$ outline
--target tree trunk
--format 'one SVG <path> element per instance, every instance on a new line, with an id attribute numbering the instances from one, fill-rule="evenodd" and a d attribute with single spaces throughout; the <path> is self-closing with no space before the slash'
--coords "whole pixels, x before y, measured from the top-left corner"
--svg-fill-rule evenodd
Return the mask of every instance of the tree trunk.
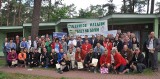
<path id="1" fill-rule="evenodd" d="M 126 13 L 126 0 L 123 0 L 123 5 L 124 13 Z"/>
<path id="2" fill-rule="evenodd" d="M 133 12 L 132 9 L 132 0 L 129 0 L 129 12 L 132 13 Z"/>
<path id="3" fill-rule="evenodd" d="M 9 5 L 10 7 L 10 0 L 6 1 L 8 2 L 7 9 L 6 20 L 7 18 L 6 25 L 7 27 L 9 24 L 9 18 L 10 10 Z"/>
<path id="4" fill-rule="evenodd" d="M 16 25 L 20 25 L 21 21 L 21 4 L 22 0 L 19 1 L 18 14 L 18 24 Z"/>
<path id="5" fill-rule="evenodd" d="M 153 14 L 154 12 L 154 4 L 155 0 L 151 0 L 151 5 L 150 14 Z"/>
<path id="6" fill-rule="evenodd" d="M 2 0 L 0 0 L 0 9 L 1 11 Z"/>
<path id="7" fill-rule="evenodd" d="M 1 8 L 2 0 L 0 0 L 0 21 L 2 27 L 2 13 Z"/>
<path id="8" fill-rule="evenodd" d="M 32 23 L 31 32 L 32 42 L 35 38 L 36 37 L 38 36 L 39 26 L 40 18 L 40 14 L 41 4 L 42 0 L 34 0 L 34 6 L 32 18 Z"/>
<path id="9" fill-rule="evenodd" d="M 148 0 L 147 3 L 147 14 L 149 14 L 149 12 L 150 0 Z"/>
<path id="10" fill-rule="evenodd" d="M 51 10 L 50 12 L 51 8 L 51 0 L 49 0 L 49 4 L 48 11 L 48 22 L 50 22 L 50 16 Z"/>
<path id="11" fill-rule="evenodd" d="M 16 22 L 16 12 L 14 12 L 13 19 L 13 26 L 15 26 Z"/>
<path id="12" fill-rule="evenodd" d="M 135 5 L 136 2 L 134 1 L 136 0 L 132 0 L 132 13 L 134 13 Z"/>

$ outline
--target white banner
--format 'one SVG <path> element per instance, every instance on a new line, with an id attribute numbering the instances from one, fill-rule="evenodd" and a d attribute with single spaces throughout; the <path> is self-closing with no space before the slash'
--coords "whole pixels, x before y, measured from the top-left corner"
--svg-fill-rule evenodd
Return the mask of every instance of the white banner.
<path id="1" fill-rule="evenodd" d="M 111 30 L 103 32 L 105 33 L 104 35 L 106 38 L 108 34 L 110 34 L 114 36 L 115 37 L 118 31 L 116 30 Z"/>
<path id="2" fill-rule="evenodd" d="M 85 37 L 83 36 L 88 35 L 89 37 L 93 35 L 100 35 L 98 34 L 103 35 L 105 34 L 105 31 L 108 31 L 108 25 L 107 20 L 103 21 L 92 22 L 80 23 L 71 23 L 67 24 L 68 31 L 70 36 L 78 36 Z"/>

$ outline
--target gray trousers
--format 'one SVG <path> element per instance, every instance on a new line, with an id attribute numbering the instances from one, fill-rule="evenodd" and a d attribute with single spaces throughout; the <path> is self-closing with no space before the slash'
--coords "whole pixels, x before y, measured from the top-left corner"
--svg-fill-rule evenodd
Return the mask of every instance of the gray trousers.
<path id="1" fill-rule="evenodd" d="M 151 66 L 153 70 L 156 69 L 158 69 L 158 52 L 150 53 L 149 51 L 149 58 L 151 62 Z"/>

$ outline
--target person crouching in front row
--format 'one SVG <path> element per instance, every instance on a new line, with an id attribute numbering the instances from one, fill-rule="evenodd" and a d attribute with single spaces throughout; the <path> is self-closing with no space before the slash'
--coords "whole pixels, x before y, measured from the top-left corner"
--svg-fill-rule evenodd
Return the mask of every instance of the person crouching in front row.
<path id="1" fill-rule="evenodd" d="M 18 55 L 18 62 L 20 67 L 26 67 L 26 53 L 24 53 L 28 50 L 25 48 L 24 47 L 23 51 L 21 51 Z"/>
<path id="2" fill-rule="evenodd" d="M 62 74 L 64 72 L 69 71 L 69 67 L 70 63 L 68 59 L 66 53 L 65 55 L 63 49 L 60 49 L 60 52 L 58 54 L 58 63 L 60 66 L 60 68 L 58 68 L 58 73 Z"/>
<path id="3" fill-rule="evenodd" d="M 119 52 L 118 52 L 116 47 L 113 47 L 112 49 L 112 53 L 114 60 L 114 65 L 116 66 L 113 67 L 116 72 L 117 70 L 119 74 L 124 74 L 126 72 L 124 70 L 126 66 L 127 62 L 126 61 Z"/>
<path id="4" fill-rule="evenodd" d="M 48 66 L 55 68 L 56 66 L 57 61 L 58 57 L 58 55 L 53 48 L 49 56 L 50 64 L 49 62 L 50 65 Z"/>
<path id="5" fill-rule="evenodd" d="M 141 53 L 139 48 L 135 48 L 135 52 L 131 62 L 130 68 L 134 71 L 140 73 L 144 72 L 143 71 L 146 67 L 144 63 L 144 55 Z"/>
<path id="6" fill-rule="evenodd" d="M 69 51 L 67 53 L 67 57 L 70 62 L 70 68 L 71 70 L 75 69 L 75 53 L 72 48 L 69 48 Z"/>
<path id="7" fill-rule="evenodd" d="M 109 50 L 105 49 L 104 53 L 101 55 L 100 60 L 100 72 L 103 73 L 109 73 L 110 71 L 108 70 L 111 70 L 111 54 Z"/>
<path id="8" fill-rule="evenodd" d="M 49 62 L 49 55 L 46 48 L 43 48 L 43 51 L 40 57 L 41 59 L 41 63 L 42 67 L 48 68 Z"/>
<path id="9" fill-rule="evenodd" d="M 8 62 L 7 60 L 8 63 L 9 68 L 10 67 L 17 66 L 17 54 L 14 48 L 11 48 L 11 52 L 8 53 L 7 58 Z"/>
<path id="10" fill-rule="evenodd" d="M 30 53 L 30 67 L 38 67 L 40 63 L 40 55 L 41 55 L 38 51 L 37 49 L 33 49 L 33 53 Z"/>
<path id="11" fill-rule="evenodd" d="M 88 71 L 94 71 L 96 74 L 97 70 L 96 72 L 97 66 L 94 66 L 93 62 L 92 64 L 92 59 L 95 58 L 97 59 L 97 57 L 95 53 L 93 52 L 93 48 L 91 48 L 86 56 L 84 60 L 84 65 L 86 69 L 87 67 Z"/>

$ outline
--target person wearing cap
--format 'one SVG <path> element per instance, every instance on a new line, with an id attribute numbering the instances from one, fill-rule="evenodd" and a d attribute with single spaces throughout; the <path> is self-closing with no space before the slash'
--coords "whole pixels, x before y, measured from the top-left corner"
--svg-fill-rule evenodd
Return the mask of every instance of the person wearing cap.
<path id="1" fill-rule="evenodd" d="M 16 62 L 13 66 L 12 62 L 17 61 L 17 54 L 14 48 L 13 49 L 12 47 L 11 52 L 9 52 L 7 56 L 8 64 L 9 67 L 14 66 L 16 66 Z"/>
<path id="2" fill-rule="evenodd" d="M 118 71 L 119 74 L 121 74 L 125 73 L 124 70 L 126 66 L 127 62 L 126 62 L 125 58 L 123 58 L 121 54 L 118 52 L 116 47 L 113 47 L 112 49 L 112 53 L 114 60 L 114 66 L 115 64 L 114 68 L 113 66 L 114 70 Z"/>
<path id="3" fill-rule="evenodd" d="M 135 48 L 135 52 L 131 61 L 131 63 L 130 68 L 134 70 L 132 71 L 138 71 L 136 72 L 142 73 L 144 71 L 142 70 L 146 68 L 146 67 L 144 63 L 145 61 L 144 62 L 145 59 L 143 54 L 141 53 L 139 48 Z"/>
<path id="4" fill-rule="evenodd" d="M 62 43 L 62 47 L 65 53 L 67 53 L 67 41 L 66 43 L 65 38 L 60 39 L 62 40 L 61 45 Z"/>

